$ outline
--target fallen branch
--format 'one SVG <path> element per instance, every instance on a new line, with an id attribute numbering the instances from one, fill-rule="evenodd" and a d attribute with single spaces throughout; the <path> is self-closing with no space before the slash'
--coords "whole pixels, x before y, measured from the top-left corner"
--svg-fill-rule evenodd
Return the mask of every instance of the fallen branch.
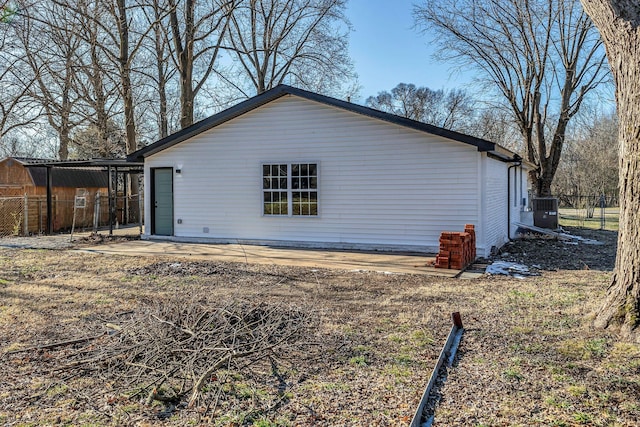
<path id="1" fill-rule="evenodd" d="M 188 405 L 190 408 L 193 407 L 204 385 L 206 380 L 211 377 L 214 372 L 221 368 L 229 363 L 233 356 L 232 354 L 228 354 L 220 359 L 213 365 L 206 370 L 198 379 L 194 385 L 192 393 Z"/>
<path id="2" fill-rule="evenodd" d="M 268 355 L 276 357 L 293 355 L 304 349 L 304 354 L 308 354 L 307 340 L 312 341 L 311 347 L 316 348 L 318 344 L 310 332 L 318 319 L 312 310 L 280 304 L 258 303 L 251 301 L 213 301 L 202 297 L 190 300 L 180 299 L 163 301 L 154 306 L 140 307 L 132 318 L 117 325 L 109 324 L 109 333 L 100 344 L 61 354 L 58 366 L 52 366 L 51 372 L 67 370 L 83 370 L 90 366 L 112 387 L 130 398 L 138 397 L 148 404 L 158 401 L 176 404 L 182 401 L 191 408 L 201 403 L 205 411 L 220 398 L 220 393 L 228 393 L 216 379 L 221 376 L 237 381 L 238 376 L 250 378 L 255 376 L 254 368 Z M 32 348 L 47 348 L 89 341 L 107 335 L 101 334 Z M 216 383 L 218 392 L 210 393 L 212 381 Z M 263 365 L 257 371 L 264 372 Z"/>
<path id="3" fill-rule="evenodd" d="M 13 350 L 7 352 L 4 354 L 13 354 L 32 351 L 37 350 L 52 349 L 58 347 L 66 346 L 76 344 L 92 341 L 104 336 L 106 333 L 101 334 L 92 336 L 72 339 L 53 343 L 29 347 L 21 349 Z"/>
<path id="4" fill-rule="evenodd" d="M 179 326 L 173 322 L 161 319 L 158 317 L 154 315 L 152 315 L 153 318 L 159 322 L 162 323 L 169 325 L 175 328 L 180 331 L 192 336 L 193 338 L 195 335 L 195 333 L 189 329 L 185 328 Z"/>

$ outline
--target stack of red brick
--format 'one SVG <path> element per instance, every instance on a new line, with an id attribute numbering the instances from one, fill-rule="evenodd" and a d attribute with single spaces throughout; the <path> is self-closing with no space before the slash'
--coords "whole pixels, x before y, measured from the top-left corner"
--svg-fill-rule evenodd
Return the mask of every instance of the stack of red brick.
<path id="1" fill-rule="evenodd" d="M 435 268 L 459 269 L 459 270 L 464 268 L 474 261 L 476 257 L 476 239 L 474 225 L 466 223 L 464 232 L 442 232 L 440 238 L 440 251 L 436 258 Z"/>

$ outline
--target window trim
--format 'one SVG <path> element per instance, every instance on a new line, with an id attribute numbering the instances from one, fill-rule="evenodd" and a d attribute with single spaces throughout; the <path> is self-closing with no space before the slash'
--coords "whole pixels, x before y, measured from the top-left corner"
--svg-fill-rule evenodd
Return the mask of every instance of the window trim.
<path id="1" fill-rule="evenodd" d="M 260 167 L 261 173 L 261 214 L 263 217 L 284 218 L 316 218 L 320 217 L 320 174 L 320 162 L 316 161 L 274 161 L 270 162 L 262 162 Z M 316 166 L 316 174 L 315 176 L 317 181 L 315 189 L 292 189 L 292 165 L 309 165 L 311 164 Z M 264 189 L 264 167 L 269 166 L 287 165 L 287 189 Z M 312 215 L 294 214 L 293 209 L 293 193 L 303 191 L 316 192 L 316 214 Z M 286 192 L 287 198 L 287 214 L 277 214 L 265 213 L 265 202 L 264 197 L 266 192 Z"/>

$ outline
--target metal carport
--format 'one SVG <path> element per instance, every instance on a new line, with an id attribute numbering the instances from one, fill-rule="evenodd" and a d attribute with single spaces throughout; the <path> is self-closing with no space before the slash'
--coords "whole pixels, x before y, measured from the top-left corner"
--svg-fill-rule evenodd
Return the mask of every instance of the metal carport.
<path id="1" fill-rule="evenodd" d="M 46 234 L 51 234 L 53 227 L 52 202 L 52 178 L 51 169 L 56 168 L 94 169 L 100 169 L 108 173 L 109 226 L 109 235 L 113 234 L 113 230 L 116 204 L 116 198 L 119 180 L 118 175 L 123 177 L 142 174 L 144 170 L 143 166 L 143 162 L 128 161 L 124 159 L 109 159 L 93 158 L 95 159 L 75 160 L 37 160 L 24 165 L 27 167 L 46 167 L 47 185 L 47 219 Z M 127 191 L 126 179 L 122 179 L 125 196 Z M 139 220 L 140 228 L 142 225 L 142 216 L 139 214 Z"/>

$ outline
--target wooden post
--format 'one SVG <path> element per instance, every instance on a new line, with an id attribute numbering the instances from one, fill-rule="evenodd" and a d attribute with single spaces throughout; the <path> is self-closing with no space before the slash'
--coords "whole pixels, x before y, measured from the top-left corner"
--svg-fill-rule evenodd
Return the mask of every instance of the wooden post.
<path id="1" fill-rule="evenodd" d="M 118 201 L 117 203 L 118 198 L 119 178 L 118 172 L 118 168 L 116 165 L 114 168 L 114 189 L 115 187 L 113 198 L 114 214 L 115 226 L 116 230 L 120 228 L 121 221 L 118 215 L 119 214 Z"/>

